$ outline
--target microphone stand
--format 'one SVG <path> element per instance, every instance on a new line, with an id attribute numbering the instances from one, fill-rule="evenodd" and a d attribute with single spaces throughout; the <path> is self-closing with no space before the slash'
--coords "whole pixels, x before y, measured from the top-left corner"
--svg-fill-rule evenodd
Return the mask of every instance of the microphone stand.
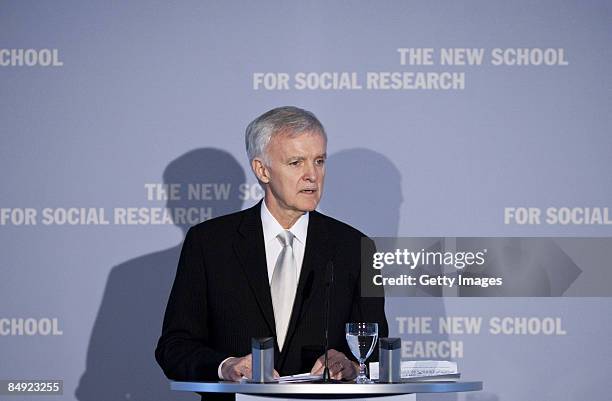
<path id="1" fill-rule="evenodd" d="M 326 295 L 325 316 L 325 345 L 324 364 L 324 368 L 322 380 L 323 383 L 337 383 L 341 381 L 331 379 L 328 362 L 329 338 L 329 324 L 331 288 L 334 280 L 334 269 L 333 262 L 329 261 L 327 265 L 328 278 L 327 283 Z"/>

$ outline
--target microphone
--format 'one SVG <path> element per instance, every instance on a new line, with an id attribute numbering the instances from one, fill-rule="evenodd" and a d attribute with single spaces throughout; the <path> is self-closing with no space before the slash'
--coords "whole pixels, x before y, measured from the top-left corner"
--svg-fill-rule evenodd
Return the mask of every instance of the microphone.
<path id="1" fill-rule="evenodd" d="M 331 288 L 333 284 L 334 280 L 334 266 L 331 260 L 327 263 L 326 270 L 326 293 L 325 316 L 325 343 L 324 366 L 324 370 L 322 379 L 324 383 L 332 383 L 328 363 L 329 337 L 329 324 L 330 306 Z"/>

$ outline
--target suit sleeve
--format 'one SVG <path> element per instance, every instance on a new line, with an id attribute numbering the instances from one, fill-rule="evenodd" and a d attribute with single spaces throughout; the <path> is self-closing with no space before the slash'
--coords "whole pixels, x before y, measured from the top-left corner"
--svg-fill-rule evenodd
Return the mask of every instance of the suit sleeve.
<path id="1" fill-rule="evenodd" d="M 388 337 L 389 333 L 387 320 L 385 315 L 384 306 L 385 302 L 384 295 L 384 288 L 373 284 L 374 269 L 369 268 L 369 263 L 372 259 L 372 256 L 376 250 L 374 242 L 370 238 L 364 237 L 361 239 L 360 250 L 361 259 L 357 262 L 360 267 L 359 279 L 357 281 L 357 287 L 354 292 L 355 298 L 353 303 L 354 307 L 352 313 L 352 321 L 366 322 L 371 323 L 378 323 L 378 328 L 379 338 L 384 337 Z M 376 346 L 369 361 L 378 361 L 378 347 Z M 362 266 L 362 262 L 367 262 Z"/>
<path id="2" fill-rule="evenodd" d="M 217 368 L 224 359 L 230 356 L 210 347 L 207 320 L 207 302 L 206 291 L 207 281 L 203 247 L 204 241 L 192 227 L 187 234 L 184 241 L 174 283 L 172 287 L 163 322 L 162 333 L 155 352 L 156 359 L 167 377 L 172 380 L 185 381 L 210 380 L 217 380 Z"/>

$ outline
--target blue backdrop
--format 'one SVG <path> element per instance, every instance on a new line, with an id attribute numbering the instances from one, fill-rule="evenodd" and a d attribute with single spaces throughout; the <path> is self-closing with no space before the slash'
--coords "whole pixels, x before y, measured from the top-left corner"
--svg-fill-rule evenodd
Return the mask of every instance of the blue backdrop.
<path id="1" fill-rule="evenodd" d="M 522 224 L 505 218 L 506 208 L 607 208 L 612 206 L 611 66 L 611 6 L 607 1 L 388 1 L 228 2 L 94 1 L 6 1 L 0 4 L 0 273 L 0 379 L 64 379 L 64 400 L 136 400 L 195 399 L 191 394 L 172 394 L 152 355 L 183 237 L 190 223 L 254 205 L 261 195 L 244 154 L 244 128 L 254 117 L 275 106 L 296 105 L 315 112 L 329 134 L 328 178 L 321 210 L 376 236 L 451 237 L 458 236 L 503 236 L 610 237 L 611 221 Z M 485 392 L 436 398 L 506 401 L 608 399 L 612 388 L 608 375 L 612 353 L 608 335 L 612 328 L 610 298 L 388 298 L 386 308 L 392 334 L 405 339 L 405 359 L 457 359 L 464 378 L 484 380 Z M 490 318 L 558 318 L 563 330 L 552 334 L 496 333 Z M 439 332 L 439 317 L 483 318 L 480 331 Z M 600 269 L 602 287 L 609 287 L 610 252 L 603 252 L 592 269 Z M 432 333 L 410 330 L 403 323 L 418 316 L 432 319 Z M 195 196 L 187 191 L 189 184 L 205 184 Z M 181 184 L 175 194 L 162 184 Z"/>

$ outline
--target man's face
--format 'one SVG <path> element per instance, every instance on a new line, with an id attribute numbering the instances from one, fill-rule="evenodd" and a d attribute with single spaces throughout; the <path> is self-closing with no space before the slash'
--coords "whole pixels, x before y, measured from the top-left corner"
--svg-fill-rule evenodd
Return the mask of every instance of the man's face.
<path id="1" fill-rule="evenodd" d="M 273 136 L 267 148 L 267 164 L 265 168 L 267 181 L 266 194 L 266 204 L 275 217 L 298 217 L 306 212 L 315 210 L 321 198 L 322 194 L 325 173 L 326 141 L 320 133 L 306 132 L 293 136 L 283 133 Z"/>

